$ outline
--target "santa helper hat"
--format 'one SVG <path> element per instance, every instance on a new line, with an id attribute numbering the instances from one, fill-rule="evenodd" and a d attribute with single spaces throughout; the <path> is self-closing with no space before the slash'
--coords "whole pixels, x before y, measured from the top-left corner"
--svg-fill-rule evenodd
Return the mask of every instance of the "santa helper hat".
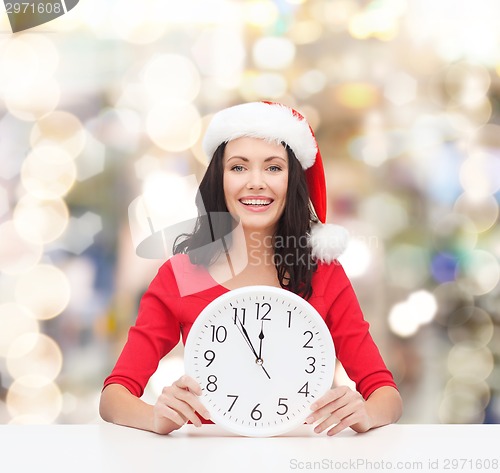
<path id="1" fill-rule="evenodd" d="M 220 144 L 242 137 L 254 137 L 277 143 L 285 142 L 293 151 L 305 172 L 310 199 L 319 222 L 312 225 L 309 237 L 309 243 L 312 249 L 312 256 L 318 260 L 330 263 L 341 255 L 346 246 L 349 236 L 346 229 L 338 225 L 326 224 L 327 198 L 325 177 L 322 159 L 313 131 L 304 117 L 295 110 L 279 103 L 267 102 L 251 102 L 224 109 L 215 114 L 208 127 L 203 142 L 203 148 L 210 160 Z"/>

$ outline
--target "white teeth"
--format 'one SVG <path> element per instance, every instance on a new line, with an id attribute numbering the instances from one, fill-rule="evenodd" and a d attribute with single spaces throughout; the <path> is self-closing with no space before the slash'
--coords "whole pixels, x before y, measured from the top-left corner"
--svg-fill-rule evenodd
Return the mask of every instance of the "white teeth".
<path id="1" fill-rule="evenodd" d="M 269 200 L 251 199 L 242 199 L 241 202 L 246 205 L 259 205 L 264 206 L 268 205 L 273 201 Z"/>

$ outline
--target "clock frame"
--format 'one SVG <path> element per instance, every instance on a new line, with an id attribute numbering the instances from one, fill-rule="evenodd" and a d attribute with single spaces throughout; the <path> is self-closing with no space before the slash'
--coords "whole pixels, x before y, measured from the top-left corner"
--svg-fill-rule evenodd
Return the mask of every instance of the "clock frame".
<path id="1" fill-rule="evenodd" d="M 248 286 L 227 292 L 208 304 L 194 322 L 185 345 L 185 372 L 199 383 L 202 390 L 201 401 L 211 414 L 212 421 L 229 431 L 241 435 L 256 437 L 263 437 L 283 434 L 302 424 L 310 414 L 310 405 L 332 386 L 335 366 L 335 350 L 331 335 L 322 317 L 311 304 L 299 296 L 284 289 L 268 286 Z"/>

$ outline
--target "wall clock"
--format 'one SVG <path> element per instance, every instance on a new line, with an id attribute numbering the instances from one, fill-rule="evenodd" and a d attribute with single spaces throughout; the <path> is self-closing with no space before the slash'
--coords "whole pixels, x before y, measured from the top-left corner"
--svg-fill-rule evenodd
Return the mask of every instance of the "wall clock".
<path id="1" fill-rule="evenodd" d="M 198 381 L 202 389 L 201 403 L 210 411 L 212 421 L 229 431 L 245 436 L 262 437 L 282 434 L 302 424 L 311 412 L 309 406 L 332 386 L 335 362 L 335 351 L 331 335 L 324 321 L 314 307 L 298 295 L 284 289 L 267 286 L 248 286 L 227 292 L 207 305 L 197 318 L 191 329 L 185 345 L 185 372 Z"/>

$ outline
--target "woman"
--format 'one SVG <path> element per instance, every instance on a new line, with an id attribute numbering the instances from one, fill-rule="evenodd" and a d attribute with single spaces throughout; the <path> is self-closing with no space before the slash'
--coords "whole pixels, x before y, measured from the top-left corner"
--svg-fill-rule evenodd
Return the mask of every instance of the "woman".
<path id="1" fill-rule="evenodd" d="M 154 407 L 139 399 L 149 379 L 156 369 L 161 358 L 177 344 L 181 336 L 185 340 L 196 317 L 210 301 L 232 289 L 259 284 L 287 288 L 308 300 L 324 318 L 333 337 L 337 356 L 356 385 L 356 391 L 344 386 L 334 387 L 312 405 L 307 423 L 318 423 L 314 430 L 333 435 L 348 427 L 359 432 L 397 421 L 401 414 L 402 402 L 391 374 L 387 369 L 371 336 L 351 285 L 337 259 L 345 245 L 346 233 L 340 227 L 324 224 L 326 217 L 326 188 L 321 156 L 313 133 L 304 117 L 288 107 L 276 103 L 261 102 L 240 105 L 223 110 L 213 117 L 204 139 L 204 150 L 212 158 L 200 187 L 199 217 L 193 234 L 183 236 L 174 248 L 175 255 L 161 267 L 142 299 L 136 324 L 130 330 L 128 340 L 111 375 L 106 379 L 101 397 L 100 412 L 103 420 L 164 434 L 178 429 L 188 421 L 198 427 L 211 416 L 199 399 L 201 388 L 193 379 L 185 375 L 163 390 Z"/>

